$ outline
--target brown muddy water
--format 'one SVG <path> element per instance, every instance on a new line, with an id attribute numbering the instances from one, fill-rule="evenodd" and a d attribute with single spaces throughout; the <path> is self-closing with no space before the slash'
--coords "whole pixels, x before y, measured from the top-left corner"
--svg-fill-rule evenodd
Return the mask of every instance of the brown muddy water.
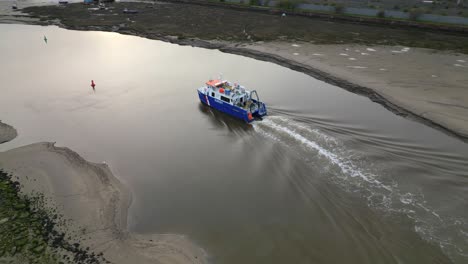
<path id="1" fill-rule="evenodd" d="M 142 233 L 183 233 L 205 249 L 214 263 L 467 263 L 468 253 L 468 145 L 439 131 L 393 114 L 370 100 L 316 80 L 306 75 L 269 63 L 211 50 L 180 46 L 116 33 L 70 31 L 52 27 L 0 25 L 0 119 L 18 129 L 18 138 L 0 146 L 0 151 L 39 141 L 56 141 L 57 145 L 70 147 L 92 162 L 108 162 L 115 175 L 130 186 L 134 196 L 129 216 L 130 230 Z M 211 77 L 217 77 L 220 72 L 226 78 L 259 91 L 260 98 L 267 103 L 271 116 L 250 126 L 201 105 L 198 100 L 196 89 Z M 91 79 L 97 84 L 95 94 L 90 88 Z M 43 40 L 44 34 L 48 39 L 47 45 Z"/>

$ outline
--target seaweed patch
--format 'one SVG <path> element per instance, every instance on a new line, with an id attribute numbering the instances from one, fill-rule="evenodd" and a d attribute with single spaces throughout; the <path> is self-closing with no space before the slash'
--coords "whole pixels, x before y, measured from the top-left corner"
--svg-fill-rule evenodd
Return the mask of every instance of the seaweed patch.
<path id="1" fill-rule="evenodd" d="M 102 253 L 97 253 L 91 252 L 89 248 L 83 249 L 79 242 L 73 241 L 72 237 L 62 232 L 58 231 L 58 226 L 62 226 L 67 224 L 66 220 L 54 210 L 46 210 L 44 205 L 45 199 L 43 195 L 36 193 L 31 196 L 26 196 L 20 193 L 21 186 L 19 182 L 14 180 L 13 176 L 0 169 L 0 259 L 9 260 L 17 260 L 23 263 L 84 263 L 88 264 L 109 263 L 103 256 Z"/>

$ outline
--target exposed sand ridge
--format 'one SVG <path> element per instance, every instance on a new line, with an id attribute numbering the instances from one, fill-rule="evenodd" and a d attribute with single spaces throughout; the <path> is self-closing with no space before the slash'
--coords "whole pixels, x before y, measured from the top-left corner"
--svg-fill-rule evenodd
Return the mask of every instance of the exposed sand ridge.
<path id="1" fill-rule="evenodd" d="M 391 51 L 395 47 L 385 46 L 377 46 L 370 49 L 370 53 L 361 54 L 367 46 L 357 45 L 318 45 L 307 43 L 302 43 L 300 48 L 292 46 L 289 42 L 267 42 L 239 45 L 233 45 L 227 44 L 219 49 L 225 52 L 237 54 L 272 62 L 307 74 L 315 78 L 365 96 L 382 105 L 393 112 L 416 120 L 455 136 L 465 141 L 468 140 L 468 74 L 468 65 L 463 63 L 467 68 L 457 66 L 457 61 L 464 61 L 468 56 L 444 52 L 434 53 L 427 49 L 415 48 L 411 49 L 404 47 L 398 52 L 403 54 L 395 54 Z M 351 59 L 344 55 L 343 50 L 357 57 Z M 318 52 L 322 56 L 315 56 Z M 299 51 L 301 56 L 297 56 Z"/>
<path id="2" fill-rule="evenodd" d="M 21 191 L 25 194 L 42 193 L 49 202 L 45 207 L 56 208 L 58 214 L 69 220 L 67 226 L 57 226 L 66 234 L 75 234 L 83 248 L 88 248 L 97 254 L 103 253 L 104 258 L 112 263 L 160 263 L 164 264 L 207 263 L 207 255 L 203 250 L 192 243 L 184 236 L 172 234 L 152 234 L 146 235 L 130 233 L 127 229 L 127 210 L 131 202 L 131 195 L 129 191 L 111 172 L 107 165 L 88 162 L 68 148 L 55 147 L 53 143 L 37 143 L 0 153 L 0 167 L 4 170 L 13 174 L 21 185 Z"/>

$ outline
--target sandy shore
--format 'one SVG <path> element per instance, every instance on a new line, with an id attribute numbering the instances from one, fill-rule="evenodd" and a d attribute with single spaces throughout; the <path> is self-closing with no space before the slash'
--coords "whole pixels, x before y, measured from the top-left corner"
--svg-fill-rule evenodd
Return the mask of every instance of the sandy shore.
<path id="1" fill-rule="evenodd" d="M 164 264 L 207 263 L 207 256 L 204 251 L 193 244 L 185 236 L 172 234 L 161 234 L 143 235 L 127 232 L 127 210 L 131 202 L 131 196 L 128 190 L 111 172 L 107 165 L 88 162 L 70 149 L 55 147 L 53 143 L 38 143 L 0 153 L 0 167 L 5 171 L 13 174 L 21 184 L 21 191 L 27 195 L 42 193 L 47 201 L 46 207 L 57 210 L 58 215 L 67 220 L 67 224 L 58 227 L 75 241 L 85 248 L 89 247 L 95 254 L 103 253 L 104 258 L 112 263 L 160 263 Z"/>
<path id="2" fill-rule="evenodd" d="M 8 125 L 3 123 L 0 120 L 0 144 L 3 143 L 10 141 L 16 137 L 17 135 L 17 130 L 12 127 Z"/>
<path id="3" fill-rule="evenodd" d="M 468 55 L 417 48 L 397 46 L 328 45 L 316 45 L 308 43 L 290 42 L 266 42 L 238 45 L 227 44 L 221 50 L 257 58 L 262 60 L 271 61 L 308 74 L 314 77 L 336 85 L 356 93 L 362 94 L 383 105 L 395 113 L 409 117 L 446 131 L 450 131 L 464 140 L 468 139 Z"/>

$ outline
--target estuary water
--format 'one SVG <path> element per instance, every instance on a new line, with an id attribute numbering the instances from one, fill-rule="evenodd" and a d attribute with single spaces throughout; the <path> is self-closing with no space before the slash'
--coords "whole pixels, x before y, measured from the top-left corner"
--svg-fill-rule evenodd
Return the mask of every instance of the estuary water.
<path id="1" fill-rule="evenodd" d="M 15 25 L 0 25 L 0 120 L 17 128 L 19 136 L 11 142 L 0 145 L 0 151 L 40 141 L 51 141 L 74 150 L 91 162 L 107 162 L 115 175 L 130 187 L 134 199 L 129 212 L 129 229 L 141 233 L 183 233 L 205 249 L 214 263 L 235 264 L 244 263 L 466 263 L 468 256 L 468 145 L 433 128 L 398 116 L 365 98 L 278 65 L 211 50 L 182 46 L 136 37 L 104 32 L 79 32 L 50 27 Z M 220 75 L 256 91 L 267 105 L 270 114 L 262 121 L 249 125 L 204 106 L 199 102 L 196 89 L 209 79 Z M 90 87 L 91 79 L 97 84 L 95 93 Z"/>

